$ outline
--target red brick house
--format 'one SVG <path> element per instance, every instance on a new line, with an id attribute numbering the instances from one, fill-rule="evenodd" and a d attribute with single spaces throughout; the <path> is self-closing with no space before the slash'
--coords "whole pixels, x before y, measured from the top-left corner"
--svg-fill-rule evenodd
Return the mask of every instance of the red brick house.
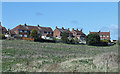
<path id="1" fill-rule="evenodd" d="M 81 30 L 76 29 L 78 30 L 74 30 L 74 28 L 72 28 L 72 30 L 73 36 L 77 38 L 82 41 L 85 40 L 85 36 L 87 36 L 82 32 L 82 28 Z"/>
<path id="2" fill-rule="evenodd" d="M 57 37 L 61 38 L 63 34 L 63 32 L 65 32 L 69 35 L 67 36 L 72 36 L 72 32 L 68 29 L 70 28 L 66 29 L 65 30 L 62 26 L 62 29 L 58 28 L 57 29 L 57 25 L 56 28 L 53 33 L 53 37 Z"/>
<path id="3" fill-rule="evenodd" d="M 1 21 L 0 24 L 0 34 L 6 34 L 7 33 L 7 29 L 1 25 Z"/>
<path id="4" fill-rule="evenodd" d="M 40 27 L 39 25 L 37 26 L 30 26 L 26 24 L 22 25 L 19 25 L 11 30 L 13 32 L 15 32 L 15 34 L 20 36 L 21 37 L 30 37 L 30 34 L 33 29 L 36 29 L 38 31 L 38 35 L 41 36 L 49 34 L 52 36 L 52 32 L 53 32 L 51 28 L 49 27 Z"/>
<path id="5" fill-rule="evenodd" d="M 101 40 L 108 39 L 106 40 L 110 40 L 110 32 L 104 32 L 98 31 L 100 32 L 89 32 L 89 34 L 97 33 L 99 35 Z"/>

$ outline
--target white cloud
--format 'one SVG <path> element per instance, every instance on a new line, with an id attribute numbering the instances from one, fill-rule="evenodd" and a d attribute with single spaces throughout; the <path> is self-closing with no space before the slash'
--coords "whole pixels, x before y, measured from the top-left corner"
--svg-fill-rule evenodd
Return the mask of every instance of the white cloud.
<path id="1" fill-rule="evenodd" d="M 113 24 L 112 23 L 109 27 L 105 26 L 101 28 L 101 31 L 107 32 L 110 31 L 111 39 L 115 39 L 114 40 L 118 39 L 118 25 Z"/>
<path id="2" fill-rule="evenodd" d="M 110 29 L 111 34 L 111 38 L 114 39 L 118 39 L 118 25 L 110 25 L 109 29 Z"/>

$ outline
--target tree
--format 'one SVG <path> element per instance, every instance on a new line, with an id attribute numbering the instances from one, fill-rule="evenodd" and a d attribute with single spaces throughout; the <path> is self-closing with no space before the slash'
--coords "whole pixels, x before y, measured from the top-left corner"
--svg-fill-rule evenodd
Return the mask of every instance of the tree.
<path id="1" fill-rule="evenodd" d="M 70 40 L 68 40 L 68 36 L 66 32 L 63 32 L 62 38 L 61 38 L 64 43 L 66 43 Z"/>
<path id="2" fill-rule="evenodd" d="M 86 36 L 86 43 L 89 45 L 94 45 L 100 43 L 100 36 L 96 33 L 92 34 L 88 34 L 88 36 Z"/>
<path id="3" fill-rule="evenodd" d="M 5 34 L 1 34 L 0 37 L 0 39 L 6 39 Z"/>
<path id="4" fill-rule="evenodd" d="M 38 37 L 38 31 L 35 29 L 34 28 L 31 32 L 30 36 L 35 39 L 39 38 Z"/>

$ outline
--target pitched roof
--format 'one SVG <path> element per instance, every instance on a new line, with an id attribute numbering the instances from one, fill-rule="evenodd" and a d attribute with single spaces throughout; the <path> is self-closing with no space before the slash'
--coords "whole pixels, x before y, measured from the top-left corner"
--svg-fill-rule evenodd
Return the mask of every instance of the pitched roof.
<path id="1" fill-rule="evenodd" d="M 0 21 L 0 30 L 6 32 L 7 32 L 7 30 L 4 26 L 3 28 Z"/>
<path id="2" fill-rule="evenodd" d="M 43 27 L 33 26 L 25 25 L 27 26 L 23 25 L 19 25 L 11 30 L 14 30 L 12 31 L 20 29 L 21 30 L 30 30 L 37 29 L 39 31 L 43 31 L 52 32 L 53 30 L 49 27 Z"/>
<path id="3" fill-rule="evenodd" d="M 42 31 L 53 32 L 53 30 L 49 27 L 40 27 L 40 28 Z"/>
<path id="4" fill-rule="evenodd" d="M 7 29 L 4 27 L 2 27 L 2 31 L 7 32 Z"/>
<path id="5" fill-rule="evenodd" d="M 2 27 L 1 22 L 0 23 L 0 27 Z"/>
<path id="6" fill-rule="evenodd" d="M 66 33 L 70 33 L 72 32 L 67 29 L 63 29 L 57 28 L 61 33 L 66 32 Z"/>
<path id="7" fill-rule="evenodd" d="M 37 29 L 35 30 L 41 31 L 37 26 L 27 26 L 25 27 L 29 30 Z"/>
<path id="8" fill-rule="evenodd" d="M 8 34 L 16 34 L 14 31 L 10 30 L 9 29 Z"/>
<path id="9" fill-rule="evenodd" d="M 77 34 L 80 34 L 85 35 L 82 31 L 74 30 Z"/>
<path id="10" fill-rule="evenodd" d="M 26 27 L 22 25 L 18 25 L 18 26 L 12 29 L 12 31 L 17 30 L 27 30 L 27 28 Z"/>
<path id="11" fill-rule="evenodd" d="M 90 32 L 90 34 L 96 33 L 100 35 L 110 35 L 110 32 Z"/>

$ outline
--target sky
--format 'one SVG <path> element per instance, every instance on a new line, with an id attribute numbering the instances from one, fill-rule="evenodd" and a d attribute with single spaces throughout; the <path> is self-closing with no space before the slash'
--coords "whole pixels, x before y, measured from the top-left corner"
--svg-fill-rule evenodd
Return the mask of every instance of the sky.
<path id="1" fill-rule="evenodd" d="M 15 27 L 20 24 L 25 24 L 32 25 L 36 26 L 38 24 L 41 26 L 46 27 L 50 27 L 54 30 L 56 26 L 59 28 L 63 27 L 66 28 L 70 28 L 72 31 L 72 28 L 79 29 L 83 29 L 83 32 L 88 35 L 89 31 L 98 31 L 100 30 L 104 32 L 104 31 L 109 32 L 110 30 L 111 35 L 111 39 L 118 39 L 118 3 L 116 2 L 2 2 L 2 25 L 6 27 L 7 29 L 11 29 Z"/>
<path id="2" fill-rule="evenodd" d="M 120 0 L 2 0 L 0 1 L 7 2 L 116 2 L 120 1 Z"/>

